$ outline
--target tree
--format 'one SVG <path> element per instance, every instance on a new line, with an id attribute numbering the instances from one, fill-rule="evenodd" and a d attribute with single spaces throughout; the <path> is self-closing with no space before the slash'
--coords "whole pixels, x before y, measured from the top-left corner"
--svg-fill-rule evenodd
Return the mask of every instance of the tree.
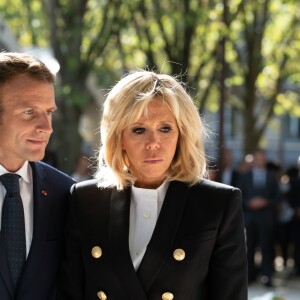
<path id="1" fill-rule="evenodd" d="M 95 61 L 103 54 L 106 47 L 118 24 L 117 19 L 121 1 L 117 0 L 104 1 L 84 0 L 45 0 L 41 1 L 31 0 L 22 1 L 14 0 L 6 15 L 17 36 L 22 44 L 39 46 L 46 45 L 50 46 L 60 66 L 57 101 L 59 109 L 59 116 L 56 120 L 55 126 L 56 144 L 59 155 L 59 167 L 70 174 L 74 168 L 76 158 L 81 146 L 81 138 L 78 132 L 79 119 L 86 104 L 91 101 L 92 96 L 86 86 L 86 80 L 94 68 Z M 26 40 L 18 30 L 21 26 L 26 34 Z"/>
<path id="2" fill-rule="evenodd" d="M 292 1 L 279 1 L 265 0 L 263 1 L 242 1 L 242 8 L 236 20 L 231 24 L 229 37 L 231 42 L 231 46 L 233 51 L 230 63 L 232 75 L 230 80 L 232 84 L 232 92 L 239 101 L 243 118 L 244 154 L 251 153 L 259 144 L 265 130 L 275 112 L 274 110 L 278 102 L 278 96 L 285 92 L 287 88 L 287 84 L 295 72 L 299 74 L 299 55 L 295 51 L 295 44 L 296 38 L 299 38 L 299 10 Z M 297 66 L 295 70 L 291 65 Z"/>
<path id="3" fill-rule="evenodd" d="M 221 19 L 221 11 L 216 6 L 219 1 L 204 1 L 188 0 L 178 1 L 164 0 L 160 1 L 156 0 L 143 0 L 139 1 L 125 1 L 122 12 L 122 20 L 123 24 L 127 24 L 119 33 L 119 47 L 123 63 L 125 69 L 133 69 L 138 62 L 132 61 L 131 54 L 136 53 L 135 57 L 142 57 L 140 66 L 147 65 L 149 69 L 154 69 L 180 76 L 183 82 L 188 82 L 191 88 L 191 92 L 195 94 L 201 112 L 205 106 L 209 92 L 216 77 L 216 69 L 219 34 L 222 26 Z"/>
<path id="4" fill-rule="evenodd" d="M 299 111 L 298 96 L 293 90 L 299 80 L 299 47 L 299 7 L 297 1 L 289 0 L 229 0 L 222 2 L 215 0 L 66 0 L 39 1 L 35 0 L 10 0 L 9 10 L 2 4 L 9 22 L 23 44 L 50 45 L 61 66 L 60 76 L 61 82 L 58 100 L 61 116 L 56 132 L 59 136 L 59 149 L 61 161 L 60 168 L 69 171 L 74 164 L 74 158 L 80 146 L 80 139 L 77 129 L 78 120 L 84 107 L 92 98 L 85 86 L 85 81 L 90 73 L 96 72 L 102 86 L 107 86 L 129 70 L 146 67 L 179 76 L 187 85 L 199 108 L 200 113 L 210 110 L 218 111 L 219 105 L 222 66 L 220 58 L 221 42 L 226 37 L 226 49 L 225 57 L 228 68 L 228 76 L 225 81 L 226 105 L 242 113 L 243 119 L 244 153 L 250 152 L 258 145 L 269 122 L 274 113 L 293 112 Z M 226 20 L 223 19 L 224 8 L 228 10 Z"/>
<path id="5" fill-rule="evenodd" d="M 299 20 L 299 7 L 295 1 L 275 0 L 248 1 L 244 0 L 220 1 L 206 1 L 186 0 L 182 1 L 160 0 L 130 1 L 123 13 L 124 23 L 133 22 L 132 26 L 124 26 L 120 32 L 119 47 L 124 65 L 126 69 L 132 68 L 131 53 L 143 53 L 144 59 L 150 68 L 161 69 L 175 75 L 181 74 L 183 81 L 189 82 L 191 89 L 194 94 L 201 113 L 206 109 L 218 109 L 219 89 L 222 79 L 222 67 L 219 57 L 223 38 L 227 39 L 226 52 L 226 60 L 229 70 L 229 76 L 226 80 L 226 106 L 232 106 L 242 114 L 244 143 L 243 148 L 244 154 L 251 152 L 259 145 L 266 128 L 275 112 L 280 110 L 284 103 L 291 102 L 291 97 L 287 98 L 288 83 L 295 82 L 295 75 L 299 73 Z M 227 7 L 227 17 L 225 22 L 222 18 L 223 11 Z M 293 108 L 299 107 L 298 102 L 294 100 Z"/>

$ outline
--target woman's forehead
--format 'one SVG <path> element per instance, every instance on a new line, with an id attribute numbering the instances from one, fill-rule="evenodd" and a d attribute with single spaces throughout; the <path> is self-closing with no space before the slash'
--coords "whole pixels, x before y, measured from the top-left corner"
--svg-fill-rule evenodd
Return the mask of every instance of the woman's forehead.
<path id="1" fill-rule="evenodd" d="M 131 123 L 133 120 L 136 121 L 141 118 L 150 118 L 156 115 L 168 115 L 174 117 L 174 115 L 170 106 L 167 102 L 162 99 L 158 98 L 154 98 L 151 100 L 145 105 L 140 106 L 140 108 L 135 111 L 129 119 L 131 119 Z"/>

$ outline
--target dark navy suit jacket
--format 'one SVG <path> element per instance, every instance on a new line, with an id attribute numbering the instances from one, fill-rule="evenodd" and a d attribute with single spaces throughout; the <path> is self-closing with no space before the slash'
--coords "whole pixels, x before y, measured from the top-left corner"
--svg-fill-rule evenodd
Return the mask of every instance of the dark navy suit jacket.
<path id="1" fill-rule="evenodd" d="M 63 251 L 63 237 L 65 217 L 67 209 L 67 204 L 71 185 L 75 182 L 72 178 L 48 165 L 41 162 L 30 163 L 33 173 L 33 192 L 34 206 L 33 237 L 31 247 L 21 275 L 19 285 L 15 294 L 13 291 L 5 252 L 0 231 L 0 300 L 51 300 L 55 298 L 56 288 L 56 278 Z"/>
<path id="2" fill-rule="evenodd" d="M 98 292 L 103 291 L 110 300 L 149 300 L 162 299 L 162 293 L 171 292 L 176 300 L 247 300 L 247 267 L 241 195 L 239 189 L 205 180 L 191 187 L 184 183 L 174 181 L 170 183 L 157 223 L 143 259 L 137 271 L 134 269 L 130 255 L 128 241 L 130 206 L 130 189 L 119 192 L 115 189 L 99 189 L 95 180 L 75 184 L 72 194 L 69 217 L 67 223 L 66 251 L 62 267 L 58 296 L 58 300 L 99 300 Z M 175 249 L 183 249 L 186 257 L 180 261 L 173 258 Z M 96 245 L 102 249 L 102 257 L 95 257 L 92 250 Z"/>

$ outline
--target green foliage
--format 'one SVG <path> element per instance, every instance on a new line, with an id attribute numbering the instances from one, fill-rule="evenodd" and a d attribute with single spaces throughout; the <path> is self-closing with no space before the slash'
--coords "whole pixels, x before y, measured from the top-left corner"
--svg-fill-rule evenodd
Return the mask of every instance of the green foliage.
<path id="1" fill-rule="evenodd" d="M 42 6 L 42 2 L 38 0 L 0 0 L 0 10 L 1 14 L 9 25 L 11 29 L 14 33 L 20 44 L 24 46 L 30 46 L 32 45 L 44 47 L 44 46 L 48 45 L 49 35 L 50 35 L 49 30 L 46 26 L 46 22 Z"/>
<path id="2" fill-rule="evenodd" d="M 139 68 L 146 68 L 177 75 L 191 87 L 191 91 L 200 111 L 207 109 L 214 111 L 219 110 L 220 86 L 224 78 L 226 89 L 226 105 L 232 106 L 244 115 L 244 130 L 248 136 L 247 142 L 255 147 L 274 113 L 281 114 L 288 113 L 299 116 L 300 48 L 300 8 L 297 0 L 266 0 L 254 1 L 232 0 L 223 1 L 215 0 L 55 0 L 0 0 L 0 10 L 22 45 L 50 46 L 61 65 L 61 87 L 58 95 L 69 100 L 80 113 L 91 98 L 83 84 L 90 73 L 96 73 L 100 87 L 109 88 L 127 71 Z M 223 79 L 222 46 L 225 42 L 226 75 Z M 259 107 L 260 113 L 256 114 Z"/>

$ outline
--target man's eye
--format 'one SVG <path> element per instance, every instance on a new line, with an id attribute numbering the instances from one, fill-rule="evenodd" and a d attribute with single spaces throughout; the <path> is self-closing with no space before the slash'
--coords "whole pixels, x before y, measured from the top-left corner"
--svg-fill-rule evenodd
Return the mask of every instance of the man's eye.
<path id="1" fill-rule="evenodd" d="M 25 113 L 23 114 L 30 115 L 31 115 L 35 112 L 32 110 L 27 110 L 23 112 Z"/>
<path id="2" fill-rule="evenodd" d="M 141 134 L 145 132 L 145 128 L 134 128 L 133 127 L 132 132 L 136 134 Z"/>
<path id="3" fill-rule="evenodd" d="M 55 111 L 53 110 L 51 110 L 46 113 L 50 116 L 52 116 L 53 115 Z"/>

